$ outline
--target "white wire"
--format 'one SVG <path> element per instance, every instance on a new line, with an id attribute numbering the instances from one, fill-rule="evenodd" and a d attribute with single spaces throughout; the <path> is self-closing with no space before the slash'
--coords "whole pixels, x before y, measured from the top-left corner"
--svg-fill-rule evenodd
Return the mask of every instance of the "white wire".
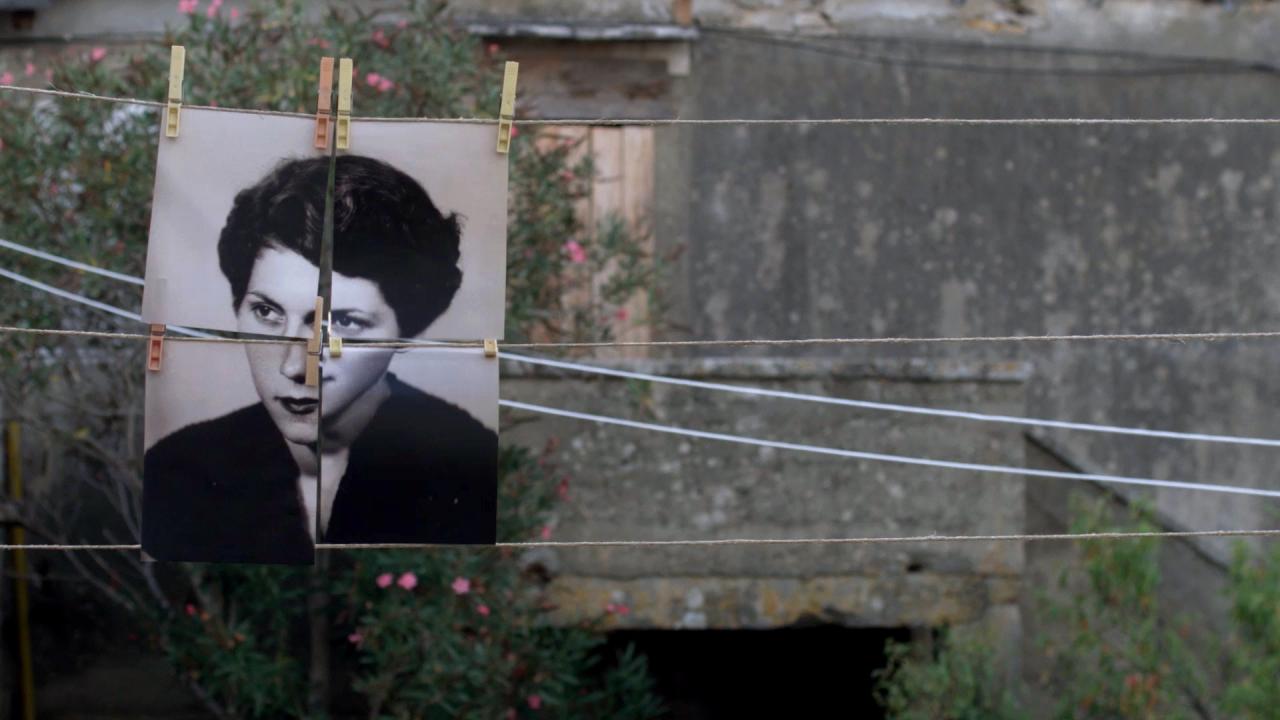
<path id="1" fill-rule="evenodd" d="M 39 250 L 0 238 L 0 246 L 9 249 L 48 261 L 120 281 L 140 286 L 145 286 L 145 282 L 142 278 L 93 266 Z"/>
<path id="2" fill-rule="evenodd" d="M 924 415 L 985 422 L 1160 438 L 1271 447 L 1280 447 L 1280 440 L 1265 438 L 1170 431 L 991 414 L 841 398 L 693 380 L 528 356 L 502 351 L 500 357 L 523 363 L 596 374 L 753 396 L 767 397 L 902 413 Z"/>
<path id="3" fill-rule="evenodd" d="M 843 449 L 753 438 L 622 419 L 577 412 L 510 400 L 499 400 L 499 405 L 537 413 L 668 434 L 778 449 L 881 462 L 957 470 L 1116 484 L 1270 497 L 1280 497 L 1280 491 L 1246 487 L 1086 473 L 1078 473 L 975 463 L 957 462 Z"/>
<path id="4" fill-rule="evenodd" d="M 115 306 L 88 298 L 32 279 L 0 267 L 0 276 L 73 302 L 79 303 L 116 316 L 140 322 L 145 322 L 139 314 L 119 308 Z M 213 335 L 179 326 L 166 326 L 171 330 L 180 334 L 196 337 L 214 337 Z"/>
<path id="5" fill-rule="evenodd" d="M 499 405 L 533 412 L 651 431 L 697 438 L 874 461 L 949 469 L 1074 480 L 1086 480 L 1105 483 L 1134 485 L 1269 497 L 1280 497 L 1280 491 L 1231 486 L 1084 473 L 1076 473 L 971 463 L 965 463 L 851 450 L 767 440 L 653 424 L 552 408 L 515 401 L 499 399 Z M 0 268 L 0 275 L 39 290 L 119 316 L 141 322 L 141 317 L 137 314 L 69 292 Z M 184 334 L 210 336 L 183 328 Z"/>
<path id="6" fill-rule="evenodd" d="M 982 422 L 1167 439 L 1267 447 L 1280 447 L 1280 439 L 1160 430 L 1131 427 L 1012 416 L 841 398 L 693 380 L 536 357 L 501 351 L 500 357 L 522 363 L 588 373 L 753 396 L 777 398 L 875 410 Z M 99 275 L 144 286 L 142 278 L 91 266 L 1 239 L 0 246 Z M 40 287 L 68 299 L 81 298 L 40 283 Z M 175 331 L 198 337 L 212 337 L 206 334 L 175 327 Z M 24 276 L 5 274 L 20 282 L 35 283 Z M 113 306 L 94 306 L 109 312 L 119 310 Z M 124 317 L 140 320 L 138 316 L 130 313 Z M 96 302 L 82 298 L 87 305 Z"/>

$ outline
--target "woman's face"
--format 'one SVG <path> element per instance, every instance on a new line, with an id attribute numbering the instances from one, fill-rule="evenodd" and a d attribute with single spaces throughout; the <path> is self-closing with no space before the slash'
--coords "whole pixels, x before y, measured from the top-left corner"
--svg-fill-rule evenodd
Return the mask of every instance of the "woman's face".
<path id="1" fill-rule="evenodd" d="M 305 386 L 306 347 L 300 343 L 275 345 L 248 343 L 245 347 L 255 387 L 268 412 L 287 440 L 308 444 L 316 442 L 318 414 L 325 419 L 337 418 L 383 377 L 396 350 L 388 348 L 354 348 L 337 359 L 325 356 L 322 363 L 323 405 L 320 409 L 318 388 Z M 251 273 L 244 298 L 237 310 L 237 327 L 243 333 L 310 338 L 314 320 L 317 267 L 297 252 L 268 245 L 260 252 Z M 342 338 L 399 338 L 399 328 L 393 309 L 389 306 L 375 282 L 334 272 L 332 278 L 331 331 Z"/>

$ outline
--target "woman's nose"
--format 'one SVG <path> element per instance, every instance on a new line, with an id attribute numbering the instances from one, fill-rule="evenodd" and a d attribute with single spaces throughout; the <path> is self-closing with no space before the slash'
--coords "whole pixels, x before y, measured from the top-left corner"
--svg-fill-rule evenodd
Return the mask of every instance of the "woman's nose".
<path id="1" fill-rule="evenodd" d="M 287 344 L 280 368 L 280 373 L 297 383 L 305 383 L 305 373 L 307 353 L 305 343 L 295 341 Z"/>

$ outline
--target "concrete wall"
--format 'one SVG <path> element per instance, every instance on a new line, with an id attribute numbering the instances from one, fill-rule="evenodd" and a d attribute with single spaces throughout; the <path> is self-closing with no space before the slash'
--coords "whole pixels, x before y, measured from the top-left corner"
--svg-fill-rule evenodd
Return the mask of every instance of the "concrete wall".
<path id="1" fill-rule="evenodd" d="M 1210 126 L 967 127 L 945 126 L 750 126 L 671 129 L 658 136 L 660 240 L 687 246 L 686 263 L 669 288 L 694 338 L 981 335 L 1273 329 L 1280 319 L 1275 279 L 1280 263 L 1276 234 L 1279 156 L 1269 126 Z M 848 60 L 811 50 L 764 45 L 748 38 L 707 33 L 695 46 L 690 80 L 678 108 L 683 117 L 1264 117 L 1280 115 L 1275 75 L 1263 73 L 1115 76 L 956 71 Z M 793 354 L 861 359 L 889 356 L 1023 358 L 1035 365 L 1027 412 L 1044 417 L 1226 433 L 1274 435 L 1273 341 L 1211 343 L 1091 343 L 1009 346 L 808 347 Z M 1058 437 L 1072 455 L 1112 472 L 1273 487 L 1271 453 L 1232 447 L 1128 440 L 1073 434 Z M 1112 67 L 1116 61 L 990 48 L 958 48 L 888 41 L 856 43 L 860 51 L 934 64 L 958 62 L 1028 70 Z M 1157 502 L 1170 516 L 1195 527 L 1241 527 L 1274 522 L 1274 503 L 1182 491 L 1158 494 Z"/>
<path id="2" fill-rule="evenodd" d="M 663 249 L 685 249 L 665 281 L 673 338 L 974 335 L 1247 330 L 1280 328 L 1279 158 L 1273 126 L 744 126 L 660 129 L 656 137 L 655 239 Z M 699 40 L 645 46 L 504 40 L 523 67 L 522 84 L 542 116 L 675 116 L 690 118 L 904 117 L 1280 117 L 1276 74 L 1222 70 L 1126 56 L 1134 52 L 1275 62 L 1280 10 L 1274 3 L 1240 3 L 1237 9 L 1187 0 L 1026 0 L 1024 13 L 995 0 L 694 0 Z M 554 532 L 559 539 L 774 537 L 1049 531 L 1063 527 L 1064 485 L 1024 496 L 1018 481 L 782 454 L 546 420 L 511 433 L 513 441 L 561 436 L 575 484 Z M 529 556 L 548 570 L 562 621 L 594 616 L 610 601 L 635 608 L 614 626 L 751 628 L 817 620 L 872 627 L 981 622 L 1016 631 L 1023 618 L 1018 583 L 1041 584 L 1072 558 L 1067 546 L 961 545 L 562 551 Z M 837 347 L 735 350 L 736 363 L 675 360 L 657 369 L 821 393 L 1074 420 L 1275 437 L 1274 341 L 1229 342 Z M 637 396 L 620 383 L 509 375 L 504 396 L 702 428 L 862 449 L 1016 465 L 1024 459 L 1020 437 L 1008 428 L 915 420 L 656 388 Z M 1275 488 L 1273 451 L 1054 432 L 1049 438 L 1065 456 L 1090 470 Z M 451 3 L 456 17 L 491 22 L 668 23 L 668 1 L 467 0 Z M 38 34 L 154 31 L 177 17 L 170 0 L 58 0 L 31 30 Z M 1275 525 L 1275 502 L 1172 490 L 1151 496 L 1169 525 L 1205 529 Z M 1167 564 L 1170 593 L 1220 618 L 1217 584 L 1225 542 L 1172 546 Z M 763 30 L 812 34 L 799 46 L 739 32 Z M 1010 359 L 1026 364 L 1025 384 L 989 372 Z M 1039 619 L 1026 612 L 1031 640 Z"/>
<path id="3" fill-rule="evenodd" d="M 553 526 L 557 540 L 654 540 L 897 536 L 1017 533 L 1024 527 L 1023 481 L 1019 476 L 993 477 L 744 446 L 557 419 L 543 419 L 505 434 L 505 440 L 541 444 L 550 436 L 562 440 L 557 458 L 572 478 L 568 500 Z M 541 565 L 553 579 L 550 589 L 558 620 L 570 622 L 597 617 L 609 602 L 625 604 L 634 612 L 609 619 L 613 626 L 627 628 L 765 628 L 819 622 L 872 627 L 931 626 L 988 621 L 991 611 L 1015 614 L 1023 561 L 1020 544 L 991 543 L 571 549 L 534 552 L 525 562 Z M 993 424 L 958 425 L 942 433 L 921 417 L 729 395 L 654 384 L 639 390 L 625 382 L 524 374 L 520 365 L 504 364 L 503 397 L 716 432 L 834 447 L 1022 467 L 1023 439 L 1016 430 Z M 704 360 L 627 362 L 647 371 L 818 394 L 1016 414 L 1021 412 L 1026 368 L 1016 363 L 895 362 L 872 365 L 824 360 Z"/>
<path id="4" fill-rule="evenodd" d="M 1012 43 L 1110 50 L 1148 50 L 1180 54 L 1238 58 L 1275 58 L 1277 51 L 1272 41 L 1277 24 L 1277 11 L 1264 0 L 1241 0 L 1217 3 L 1200 0 L 968 0 L 957 2 L 941 0 L 691 0 L 694 22 L 706 27 L 728 27 L 811 34 L 850 34 L 899 36 L 917 39 L 972 40 L 988 45 Z M 515 22 L 566 22 L 576 25 L 673 24 L 676 0 L 448 0 L 448 12 L 457 19 Z M 155 32 L 178 20 L 175 0 L 42 0 L 48 7 L 38 12 L 29 34 L 54 35 Z M 352 0 L 349 4 L 369 8 L 396 5 L 395 0 Z M 0 27 L 0 36 L 14 35 L 8 28 Z"/>

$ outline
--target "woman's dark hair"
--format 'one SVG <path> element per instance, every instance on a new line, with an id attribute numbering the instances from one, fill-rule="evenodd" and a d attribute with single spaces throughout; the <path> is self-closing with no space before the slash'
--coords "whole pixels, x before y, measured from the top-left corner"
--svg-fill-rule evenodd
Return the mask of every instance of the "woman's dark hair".
<path id="1" fill-rule="evenodd" d="M 394 310 L 403 337 L 413 337 L 422 331 L 447 309 L 461 283 L 462 274 L 457 265 L 460 255 L 460 225 L 456 214 L 442 215 L 416 180 L 386 163 L 366 157 L 346 155 L 336 158 L 334 202 L 334 272 L 377 282 L 386 301 Z M 329 158 L 284 161 L 255 185 L 238 193 L 218 241 L 220 268 L 232 287 L 233 307 L 238 309 L 247 290 L 248 281 L 259 253 L 268 245 L 295 251 L 318 266 L 319 262 Z"/>

